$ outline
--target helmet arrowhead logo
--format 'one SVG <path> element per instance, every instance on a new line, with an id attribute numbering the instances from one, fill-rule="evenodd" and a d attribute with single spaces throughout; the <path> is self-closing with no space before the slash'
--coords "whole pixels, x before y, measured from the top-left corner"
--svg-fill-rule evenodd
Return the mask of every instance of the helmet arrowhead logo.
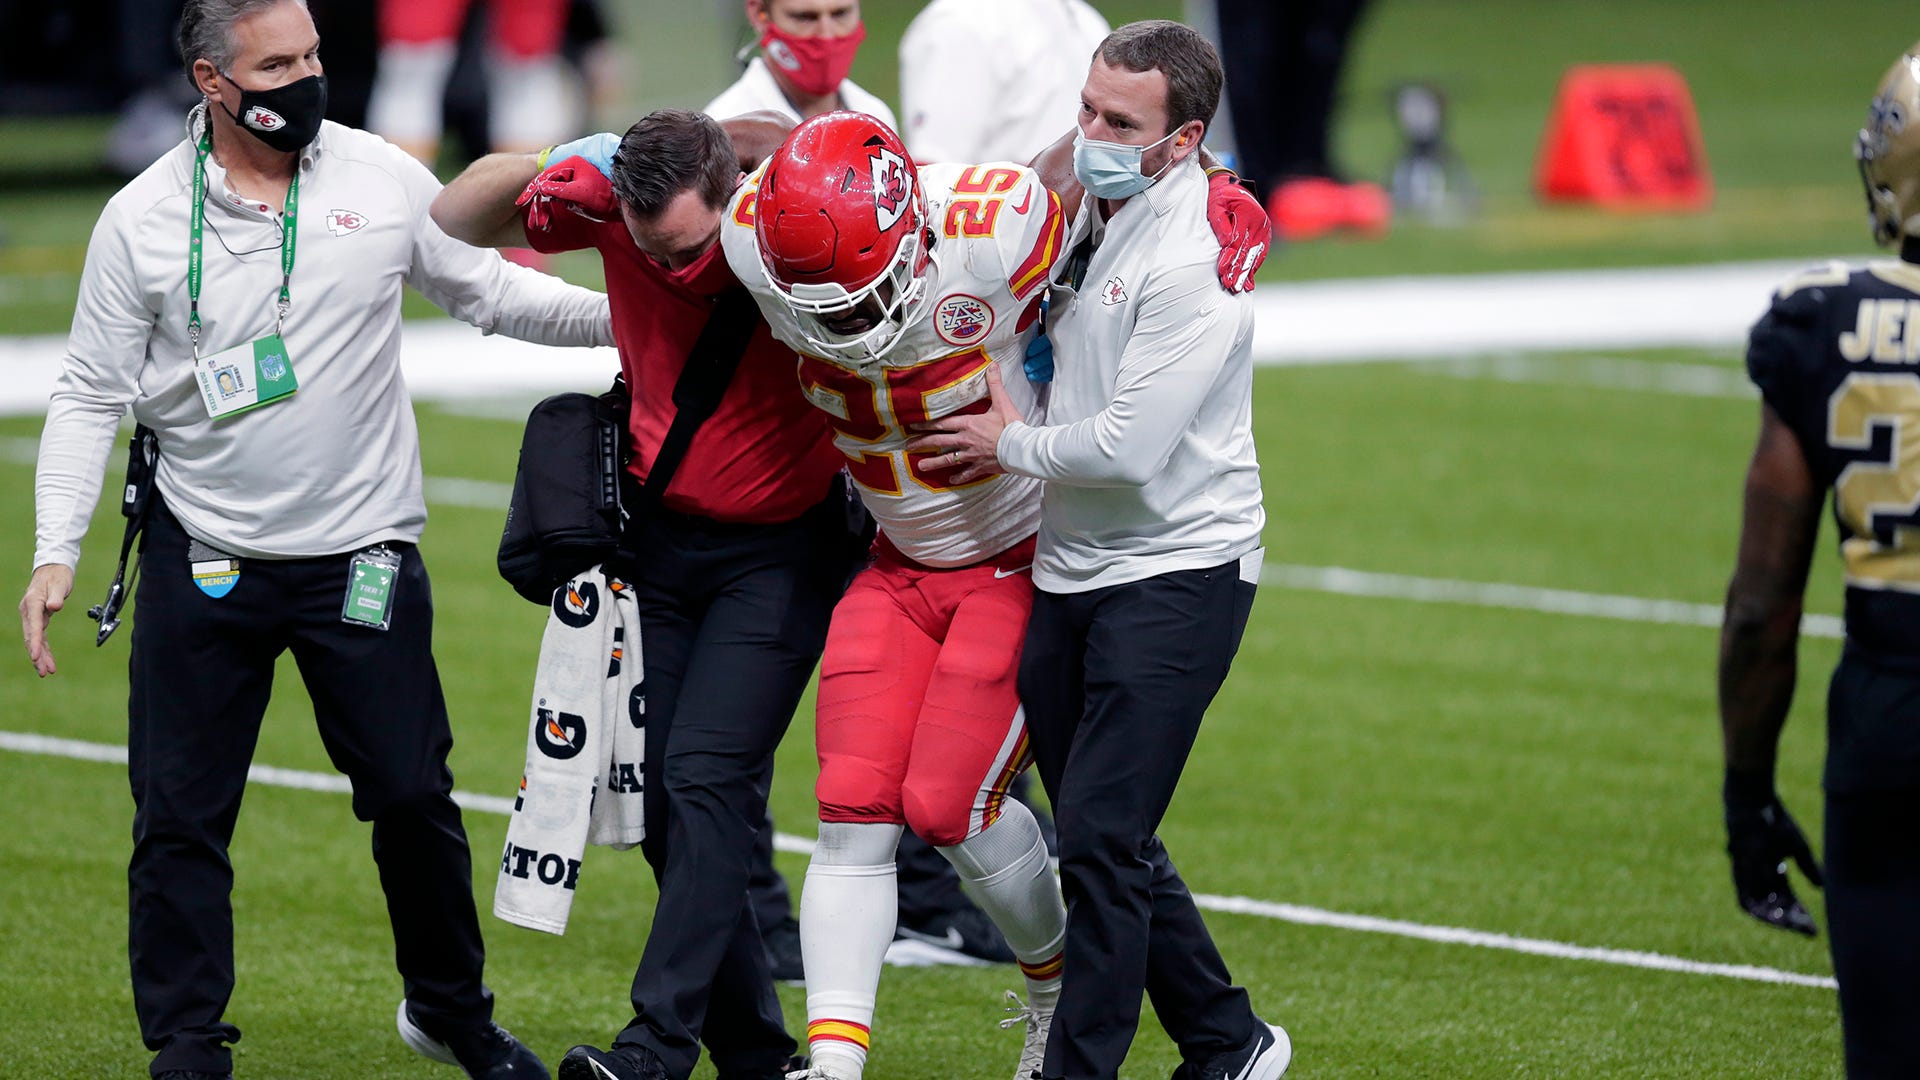
<path id="1" fill-rule="evenodd" d="M 881 147 L 870 160 L 871 174 L 878 226 L 883 232 L 891 229 L 902 217 L 912 199 L 912 178 L 904 160 L 889 149 Z"/>

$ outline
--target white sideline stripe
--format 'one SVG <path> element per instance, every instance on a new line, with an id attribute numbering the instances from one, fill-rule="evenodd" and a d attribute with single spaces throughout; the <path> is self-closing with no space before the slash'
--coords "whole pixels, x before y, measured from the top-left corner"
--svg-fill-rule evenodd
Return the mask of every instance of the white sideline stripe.
<path id="1" fill-rule="evenodd" d="M 1317 364 L 1375 360 L 1418 360 L 1507 352 L 1674 347 L 1728 348 L 1740 345 L 1779 282 L 1814 263 L 1810 261 L 1730 263 L 1687 267 L 1452 275 L 1266 283 L 1251 295 L 1256 314 L 1253 354 L 1259 364 Z M 405 323 L 401 364 L 413 399 L 431 401 L 546 395 L 563 389 L 598 390 L 619 368 L 613 349 L 558 349 L 490 335 L 449 319 Z M 0 415 L 42 415 L 65 356 L 63 335 L 0 337 Z"/>
<path id="2" fill-rule="evenodd" d="M 1724 611 L 1719 606 L 1627 596 L 1590 593 L 1507 584 L 1428 578 L 1363 571 L 1334 566 L 1312 566 L 1268 563 L 1262 570 L 1261 584 L 1341 595 L 1463 605 L 1650 623 L 1720 628 Z M 1843 619 L 1823 614 L 1804 614 L 1800 632 L 1809 637 L 1844 639 Z"/>
<path id="3" fill-rule="evenodd" d="M 471 508 L 505 511 L 510 503 L 512 484 L 462 478 L 426 477 L 423 482 L 423 493 L 427 502 Z"/>
<path id="4" fill-rule="evenodd" d="M 1461 928 L 1430 925 L 1246 898 L 1196 894 L 1195 903 L 1205 910 L 1266 918 L 1289 923 L 1392 935 L 1443 944 L 1465 945 L 1560 959 L 1580 960 L 1636 968 L 1777 984 L 1836 989 L 1833 978 L 1761 967 L 1702 962 L 1648 952 L 1588 947 Z M 0 749 L 96 762 L 124 764 L 128 760 L 126 747 L 32 734 L 0 731 Z M 249 771 L 250 782 L 309 791 L 350 794 L 350 783 L 342 776 L 255 765 Z M 503 815 L 510 814 L 513 800 L 458 791 L 452 797 L 464 809 Z M 777 832 L 774 847 L 786 853 L 811 854 L 815 842 L 806 838 Z"/>

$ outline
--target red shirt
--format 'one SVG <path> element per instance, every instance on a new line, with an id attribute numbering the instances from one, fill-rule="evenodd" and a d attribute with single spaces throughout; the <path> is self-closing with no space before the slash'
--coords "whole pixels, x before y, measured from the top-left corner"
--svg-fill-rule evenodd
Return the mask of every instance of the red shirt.
<path id="1" fill-rule="evenodd" d="M 834 447 L 822 413 L 807 400 L 798 385 L 795 352 L 773 338 L 763 320 L 756 330 L 716 411 L 696 432 L 665 493 L 663 504 L 675 511 L 727 522 L 774 523 L 792 520 L 822 500 L 845 459 Z M 616 346 L 634 400 L 628 424 L 635 450 L 629 471 L 644 480 L 674 418 L 672 390 L 719 294 L 741 287 L 727 265 L 719 243 L 683 272 L 670 271 L 639 251 L 621 220 L 597 223 L 555 206 L 549 231 L 526 230 L 531 247 L 549 253 L 594 247 L 602 254 Z"/>

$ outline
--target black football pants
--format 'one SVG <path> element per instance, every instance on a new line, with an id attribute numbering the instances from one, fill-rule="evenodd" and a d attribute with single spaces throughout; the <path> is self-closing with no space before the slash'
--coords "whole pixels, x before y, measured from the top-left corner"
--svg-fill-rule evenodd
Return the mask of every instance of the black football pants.
<path id="1" fill-rule="evenodd" d="M 1349 37 L 1368 0 L 1216 0 L 1222 59 L 1241 173 L 1256 182 L 1262 199 L 1272 193 L 1274 185 L 1286 177 L 1333 175 L 1329 149 L 1330 121 Z"/>
<path id="2" fill-rule="evenodd" d="M 1825 768 L 1826 808 L 1824 824 L 1825 888 L 1830 946 L 1838 983 L 1847 1075 L 1853 1080 L 1920 1077 L 1920 1040 L 1913 1034 L 1920 1015 L 1920 783 L 1913 768 L 1920 745 L 1920 674 L 1874 662 L 1849 648 L 1836 670 L 1829 686 L 1829 749 Z"/>
<path id="3" fill-rule="evenodd" d="M 291 560 L 242 559 L 240 578 L 222 598 L 203 594 L 190 577 L 187 534 L 164 506 L 155 505 L 146 532 L 132 630 L 130 673 L 129 773 L 135 805 L 131 864 L 129 949 L 136 1011 L 155 1074 L 174 1069 L 225 1075 L 240 1031 L 222 1018 L 234 985 L 231 840 L 278 656 L 291 650 L 311 699 L 319 732 L 333 765 L 352 781 L 354 815 L 372 823 L 372 849 L 387 900 L 397 965 L 416 1016 L 440 1028 L 473 1026 L 491 1019 L 492 995 L 482 984 L 483 943 L 474 907 L 470 856 L 446 761 L 453 739 L 431 650 L 433 608 L 427 571 L 411 544 L 389 545 L 402 559 L 387 631 L 341 623 L 350 554 Z"/>
<path id="4" fill-rule="evenodd" d="M 1255 587 L 1239 580 L 1237 562 L 1209 569 L 1171 572 L 1137 582 L 1066 595 L 1036 590 L 1018 683 L 1039 774 L 1053 802 L 1063 893 L 1068 909 L 1062 993 L 1053 1020 L 1042 1076 L 1052 1080 L 1115 1080 L 1137 1030 L 1142 991 L 1150 994 L 1161 1022 L 1189 1062 L 1241 1047 L 1256 1023 L 1246 992 L 1234 985 L 1187 889 L 1156 835 L 1209 704 L 1224 681 L 1251 610 Z"/>
<path id="5" fill-rule="evenodd" d="M 614 1043 L 652 1050 L 676 1080 L 692 1073 L 704 1040 L 722 1079 L 779 1075 L 796 1046 L 785 1027 L 748 893 L 756 831 L 765 820 L 765 773 L 820 656 L 833 607 L 841 595 L 856 554 L 838 487 L 826 501 L 796 521 L 779 525 L 724 524 L 658 510 L 631 529 L 632 562 L 622 572 L 634 584 L 641 624 L 646 698 L 646 855 L 659 883 L 658 907 L 631 987 L 635 1016 Z"/>

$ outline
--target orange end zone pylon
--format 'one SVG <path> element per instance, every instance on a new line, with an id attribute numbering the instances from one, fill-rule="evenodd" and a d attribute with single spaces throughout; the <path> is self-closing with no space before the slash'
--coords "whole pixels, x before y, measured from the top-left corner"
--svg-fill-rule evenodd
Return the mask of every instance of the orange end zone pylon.
<path id="1" fill-rule="evenodd" d="M 1680 211 L 1704 209 L 1712 200 L 1712 185 L 1693 102 L 1685 80 L 1677 70 L 1666 64 L 1582 65 L 1570 68 L 1562 79 L 1544 137 L 1535 173 L 1535 191 L 1543 201 L 1588 203 L 1626 211 Z"/>

